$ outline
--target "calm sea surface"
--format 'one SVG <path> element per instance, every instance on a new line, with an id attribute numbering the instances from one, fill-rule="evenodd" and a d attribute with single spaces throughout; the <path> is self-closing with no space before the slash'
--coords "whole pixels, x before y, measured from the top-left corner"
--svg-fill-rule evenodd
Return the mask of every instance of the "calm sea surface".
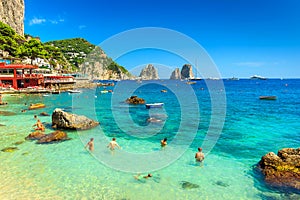
<path id="1" fill-rule="evenodd" d="M 138 83 L 134 81 L 120 81 L 113 87 L 89 89 L 83 89 L 81 94 L 62 93 L 58 95 L 4 95 L 3 101 L 8 101 L 8 105 L 0 107 L 0 111 L 8 111 L 9 113 L 0 112 L 0 138 L 0 149 L 8 147 L 18 147 L 14 152 L 0 152 L 0 199 L 172 199 L 300 199 L 300 196 L 289 191 L 278 191 L 265 185 L 260 176 L 253 169 L 262 156 L 271 151 L 275 152 L 286 147 L 298 148 L 300 143 L 300 79 L 270 79 L 269 80 L 207 81 L 199 81 L 195 84 L 189 85 L 182 81 L 161 80 Z M 36 122 L 33 116 L 42 112 L 52 113 L 55 108 L 60 108 L 66 111 L 87 116 L 100 122 L 100 126 L 87 131 L 66 131 L 71 140 L 59 143 L 39 145 L 32 141 L 23 140 L 32 130 L 32 125 Z M 145 99 L 147 103 L 164 102 L 164 108 L 146 109 L 144 105 L 128 105 L 123 101 L 134 94 Z M 206 156 L 203 167 L 194 162 L 194 154 L 201 145 Z M 105 147 L 113 136 L 122 148 L 111 152 Z M 38 116 L 46 127 L 46 133 L 52 132 L 51 123 L 51 116 Z M 44 103 L 48 107 L 38 110 L 29 110 L 22 112 L 31 103 Z M 83 148 L 91 137 L 95 138 L 95 151 L 91 153 Z M 278 100 L 258 100 L 261 95 L 276 95 Z M 161 149 L 159 141 L 166 137 L 169 143 L 165 149 Z M 147 179 L 141 178 L 148 173 L 152 173 L 154 177 Z M 100 93 L 105 89 L 113 89 L 114 93 Z M 147 122 L 148 117 L 156 118 L 157 122 Z M 140 173 L 141 177 L 138 181 L 133 177 Z M 21 145 L 15 143 L 24 141 Z M 160 92 L 164 88 L 167 92 Z"/>

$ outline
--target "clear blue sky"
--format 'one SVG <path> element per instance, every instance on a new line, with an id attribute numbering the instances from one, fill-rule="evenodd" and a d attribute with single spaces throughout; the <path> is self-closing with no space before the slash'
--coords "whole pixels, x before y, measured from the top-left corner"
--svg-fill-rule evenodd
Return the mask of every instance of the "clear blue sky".
<path id="1" fill-rule="evenodd" d="M 49 1 L 31 0 L 25 0 L 25 33 L 40 37 L 43 42 L 62 39 L 81 37 L 97 45 L 112 36 L 126 30 L 143 27 L 161 27 L 171 29 L 182 33 L 192 38 L 202 45 L 217 65 L 222 77 L 248 77 L 255 74 L 267 77 L 300 78 L 300 1 L 296 0 L 168 0 L 79 0 L 53 0 Z M 163 54 L 147 50 L 147 56 L 141 56 L 139 52 L 136 57 L 130 55 L 126 58 L 116 61 L 129 69 L 147 63 L 161 63 L 173 67 L 181 67 L 183 63 Z M 202 61 L 197 61 L 200 68 Z M 163 56 L 164 60 L 160 60 Z"/>

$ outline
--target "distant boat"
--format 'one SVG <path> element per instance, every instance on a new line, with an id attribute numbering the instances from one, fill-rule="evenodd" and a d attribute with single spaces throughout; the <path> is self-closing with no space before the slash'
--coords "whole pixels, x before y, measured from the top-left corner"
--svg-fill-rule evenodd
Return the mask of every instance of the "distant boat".
<path id="1" fill-rule="evenodd" d="M 250 77 L 250 79 L 255 80 L 266 80 L 267 78 L 261 76 L 255 75 L 254 75 Z"/>
<path id="2" fill-rule="evenodd" d="M 191 81 L 199 81 L 203 79 L 196 77 L 194 78 L 188 79 Z"/>
<path id="3" fill-rule="evenodd" d="M 72 93 L 81 93 L 81 91 L 79 90 L 67 90 L 67 92 Z"/>
<path id="4" fill-rule="evenodd" d="M 147 104 L 145 105 L 147 109 L 154 108 L 160 108 L 165 104 L 163 103 L 149 103 L 151 104 Z"/>
<path id="5" fill-rule="evenodd" d="M 55 94 L 60 94 L 60 93 L 59 89 L 58 91 L 53 91 L 50 93 Z"/>
<path id="6" fill-rule="evenodd" d="M 228 78 L 228 80 L 234 80 L 232 81 L 239 80 L 239 78 L 235 77 L 231 77 L 233 78 Z"/>
<path id="7" fill-rule="evenodd" d="M 164 89 L 161 90 L 162 93 L 166 93 L 168 91 Z"/>
<path id="8" fill-rule="evenodd" d="M 108 90 L 103 90 L 99 92 L 103 94 L 108 93 Z"/>
<path id="9" fill-rule="evenodd" d="M 189 81 L 185 83 L 191 85 L 192 84 L 196 84 L 196 82 L 190 81 Z"/>
<path id="10" fill-rule="evenodd" d="M 260 96 L 259 99 L 262 100 L 275 100 L 278 98 L 275 96 Z"/>

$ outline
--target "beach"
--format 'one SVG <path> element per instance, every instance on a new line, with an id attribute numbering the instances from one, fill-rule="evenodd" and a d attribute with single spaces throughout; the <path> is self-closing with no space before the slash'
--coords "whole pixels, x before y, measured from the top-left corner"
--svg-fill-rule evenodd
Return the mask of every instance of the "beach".
<path id="1" fill-rule="evenodd" d="M 242 79 L 237 81 L 224 80 L 224 91 L 209 89 L 203 79 L 192 85 L 188 85 L 181 81 L 160 80 L 137 83 L 133 81 L 120 81 L 114 86 L 105 87 L 115 92 L 102 94 L 103 87 L 81 88 L 82 93 L 70 94 L 64 91 L 60 94 L 45 96 L 41 94 L 3 94 L 3 100 L 9 104 L 0 107 L 0 111 L 5 111 L 11 114 L 0 115 L 0 139 L 0 149 L 7 147 L 18 147 L 14 152 L 0 152 L 1 164 L 0 199 L 279 199 L 300 198 L 298 194 L 288 191 L 279 191 L 266 185 L 262 177 L 254 170 L 261 157 L 271 151 L 276 153 L 279 149 L 288 147 L 299 148 L 299 113 L 300 81 L 296 79 L 279 80 L 281 79 L 255 80 Z M 100 126 L 86 131 L 66 131 L 71 140 L 58 143 L 40 145 L 32 141 L 25 141 L 24 138 L 33 131 L 32 126 L 36 121 L 33 116 L 46 111 L 50 116 L 38 116 L 46 128 L 46 133 L 54 132 L 51 126 L 51 115 L 55 108 L 60 108 L 66 111 L 86 116 L 100 122 Z M 226 96 L 226 118 L 218 139 L 211 150 L 203 149 L 206 156 L 201 168 L 194 159 L 197 148 L 209 140 L 206 136 L 210 126 L 211 106 L 211 95 L 225 92 Z M 126 167 L 140 167 L 135 163 L 128 163 L 124 166 L 117 166 L 129 161 L 126 153 L 136 154 L 158 153 L 162 155 L 167 154 L 169 150 L 174 152 L 182 150 L 183 154 L 173 161 L 153 170 L 141 171 L 142 175 L 152 172 L 153 177 L 139 180 L 133 179 L 137 172 L 121 170 Z M 177 95 L 187 94 L 186 87 L 190 87 L 196 96 L 199 113 L 199 120 L 191 119 L 180 124 L 186 114 L 189 118 L 189 113 L 183 113 L 185 107 L 191 111 L 195 108 L 181 102 Z M 164 108 L 146 109 L 144 105 L 129 105 L 123 102 L 132 95 L 136 95 L 150 102 L 164 102 Z M 196 127 L 196 134 L 188 148 L 183 146 L 188 138 L 177 137 L 181 126 L 186 127 Z M 122 148 L 112 154 L 106 146 L 113 136 Z M 27 108 L 30 103 L 43 103 L 47 106 L 43 109 L 20 111 Z M 118 86 L 137 86 L 132 94 L 118 92 Z M 90 139 L 94 137 L 95 149 L 93 153 L 83 148 Z M 273 101 L 263 101 L 258 98 L 262 95 L 274 95 L 278 98 Z M 149 115 L 161 119 L 162 123 L 146 123 Z M 160 148 L 160 141 L 165 137 L 169 139 L 165 151 Z M 150 166 L 151 162 L 144 165 Z M 182 129 L 188 131 L 193 129 Z"/>

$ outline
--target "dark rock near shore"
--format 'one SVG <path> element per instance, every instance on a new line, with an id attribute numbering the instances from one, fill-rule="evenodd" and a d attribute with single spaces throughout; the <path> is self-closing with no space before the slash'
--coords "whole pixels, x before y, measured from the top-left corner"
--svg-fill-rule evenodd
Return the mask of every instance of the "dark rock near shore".
<path id="1" fill-rule="evenodd" d="M 0 151 L 7 152 L 13 152 L 19 149 L 16 147 L 7 147 L 3 149 Z"/>
<path id="2" fill-rule="evenodd" d="M 145 104 L 145 100 L 136 96 L 131 96 L 130 98 L 126 99 L 126 103 L 131 104 L 137 104 L 135 105 L 140 104 Z"/>
<path id="3" fill-rule="evenodd" d="M 185 189 L 192 189 L 199 188 L 199 185 L 186 181 L 182 181 L 181 184 L 182 188 Z"/>
<path id="4" fill-rule="evenodd" d="M 49 116 L 51 115 L 45 112 L 42 112 L 41 114 L 40 112 L 40 116 Z"/>
<path id="5" fill-rule="evenodd" d="M 50 143 L 54 142 L 58 142 L 62 141 L 69 140 L 69 139 L 66 133 L 62 131 L 57 130 L 57 131 L 51 133 L 46 135 L 38 140 L 37 143 L 40 144 Z"/>
<path id="6" fill-rule="evenodd" d="M 36 140 L 40 139 L 46 135 L 42 132 L 40 131 L 35 131 L 31 133 L 26 137 L 24 138 L 27 140 Z"/>
<path id="7" fill-rule="evenodd" d="M 259 163 L 258 162 L 258 167 L 261 171 L 265 177 L 265 182 L 269 185 L 280 189 L 281 188 L 294 190 L 300 193 L 300 148 L 296 149 L 290 148 L 285 148 L 278 151 L 277 156 L 275 153 L 271 152 L 262 157 Z"/>
<path id="8" fill-rule="evenodd" d="M 84 116 L 74 114 L 66 112 L 58 108 L 54 110 L 52 114 L 52 127 L 56 128 L 69 129 L 85 130 L 90 129 L 99 125 L 99 122 L 97 122 Z"/>

